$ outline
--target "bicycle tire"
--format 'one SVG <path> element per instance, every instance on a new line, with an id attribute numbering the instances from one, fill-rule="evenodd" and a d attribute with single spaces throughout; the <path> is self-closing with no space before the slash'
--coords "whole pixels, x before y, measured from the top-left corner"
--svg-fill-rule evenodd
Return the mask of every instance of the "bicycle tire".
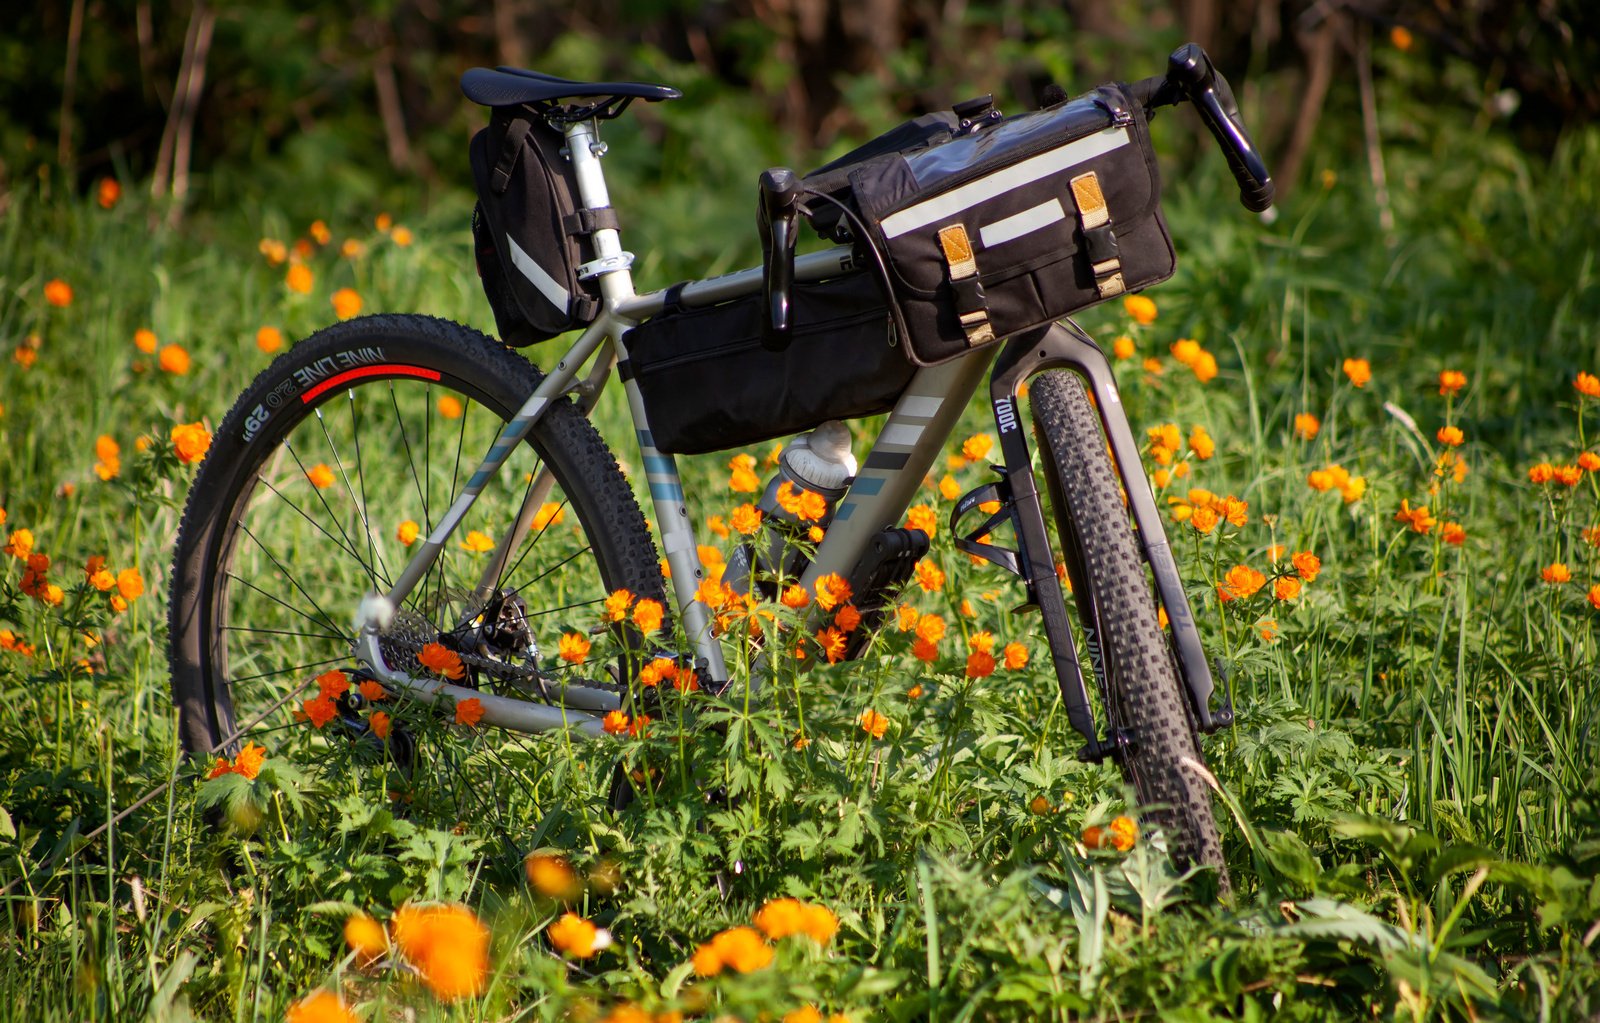
<path id="1" fill-rule="evenodd" d="M 1138 548 L 1099 419 L 1077 375 L 1058 370 L 1039 374 L 1030 384 L 1029 398 L 1061 546 L 1087 641 L 1102 673 L 1102 698 L 1112 727 L 1123 729 L 1133 742 L 1118 759 L 1124 777 L 1134 786 L 1146 818 L 1164 828 L 1175 863 L 1214 867 L 1222 891 L 1230 887 L 1208 785 L 1197 772 L 1182 765 L 1185 757 L 1204 765 L 1192 719 L 1153 600 L 1143 557 Z"/>
<path id="2" fill-rule="evenodd" d="M 349 618 L 362 591 L 382 590 L 410 556 L 389 533 L 404 508 L 412 509 L 425 537 L 454 499 L 494 436 L 544 378 L 526 359 L 476 330 L 428 316 L 388 314 L 357 318 L 323 329 L 291 347 L 254 380 L 220 423 L 191 487 L 176 542 L 169 608 L 169 659 L 183 745 L 189 753 L 232 752 L 252 734 L 233 735 L 247 704 L 266 705 L 264 697 L 241 697 L 244 668 L 232 673 L 230 662 L 273 668 L 272 644 L 293 648 L 300 681 L 326 663 L 351 663 Z M 538 579 L 561 572 L 529 599 L 529 621 L 549 603 L 543 590 L 585 585 L 568 618 L 588 623 L 596 618 L 594 604 L 619 587 L 666 603 L 656 550 L 629 483 L 591 422 L 565 397 L 552 403 L 454 534 L 434 571 L 416 588 L 405 606 L 426 617 L 429 594 L 441 616 L 452 600 L 451 567 L 481 505 L 484 523 L 496 516 L 508 529 L 539 465 L 550 467 L 563 513 L 528 538 L 503 575 L 507 583 L 529 576 L 518 558 L 567 559 Z M 333 460 L 344 484 L 316 484 L 308 467 L 313 458 Z M 435 414 L 458 435 L 445 446 L 451 465 L 435 464 Z M 385 405 L 393 407 L 392 430 L 363 433 L 362 417 L 370 410 L 375 421 Z M 235 626 L 232 615 L 243 613 L 249 610 L 295 623 L 291 629 L 270 630 L 254 617 Z M 293 700 L 269 718 L 271 729 L 289 729 L 286 718 L 299 704 Z M 240 557 L 269 570 L 240 583 Z M 380 482 L 405 478 L 401 454 L 410 474 L 406 486 L 379 493 Z M 346 412 L 354 449 L 335 440 Z M 282 693 L 284 686 L 257 672 L 250 682 Z M 569 508 L 578 521 L 574 530 L 557 529 Z M 290 545 L 296 557 L 285 566 L 275 545 Z M 325 593 L 338 602 L 322 608 L 315 597 Z M 328 631 L 306 634 L 308 620 Z M 300 663 L 310 653 L 319 664 Z"/>

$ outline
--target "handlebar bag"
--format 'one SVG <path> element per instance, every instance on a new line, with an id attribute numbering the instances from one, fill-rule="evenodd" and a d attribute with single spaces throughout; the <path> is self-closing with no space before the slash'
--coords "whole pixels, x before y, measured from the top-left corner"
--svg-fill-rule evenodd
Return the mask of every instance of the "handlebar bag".
<path id="1" fill-rule="evenodd" d="M 479 198 L 473 226 L 478 269 L 503 342 L 519 348 L 588 325 L 602 308 L 596 279 L 579 280 L 579 266 L 593 257 L 592 231 L 618 227 L 614 208 L 580 209 L 578 185 L 570 160 L 562 154 L 566 138 L 528 106 L 493 108 L 489 127 L 477 133 L 470 143 L 470 162 Z"/>
<path id="2" fill-rule="evenodd" d="M 795 282 L 791 296 L 794 324 L 791 344 L 782 352 L 770 352 L 760 346 L 762 303 L 760 293 L 719 305 L 693 309 L 672 308 L 628 331 L 624 338 L 629 355 L 618 371 L 636 378 L 655 447 L 666 453 L 693 454 L 739 447 L 808 430 L 828 420 L 860 418 L 890 411 L 916 370 L 907 360 L 878 287 L 871 274 L 859 272 L 823 282 Z"/>
<path id="3" fill-rule="evenodd" d="M 905 335 L 908 358 L 918 365 L 934 365 L 1053 321 L 1104 300 L 1167 280 L 1175 270 L 1175 253 L 1161 209 L 1159 175 L 1143 110 L 1119 85 L 1105 85 L 1088 94 L 908 154 L 890 153 L 865 161 L 849 172 L 850 198 L 885 266 L 887 283 Z"/>

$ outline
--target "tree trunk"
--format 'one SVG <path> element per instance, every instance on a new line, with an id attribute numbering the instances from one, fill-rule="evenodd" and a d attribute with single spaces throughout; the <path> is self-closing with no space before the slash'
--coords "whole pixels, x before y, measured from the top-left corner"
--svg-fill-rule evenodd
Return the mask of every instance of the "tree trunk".
<path id="1" fill-rule="evenodd" d="M 1293 133 L 1276 182 L 1280 202 L 1294 188 L 1313 139 L 1328 89 L 1331 83 L 1337 28 L 1335 22 L 1339 15 L 1333 15 L 1311 32 L 1299 35 L 1300 44 L 1306 55 L 1308 80 L 1302 96 Z"/>
<path id="2" fill-rule="evenodd" d="M 385 131 L 389 155 L 395 170 L 404 171 L 411 168 L 412 160 L 394 68 L 392 47 L 385 46 L 378 51 L 374 61 L 374 81 L 380 114 Z"/>
<path id="3" fill-rule="evenodd" d="M 195 41 L 192 63 L 183 99 L 182 115 L 178 128 L 174 156 L 172 191 L 174 202 L 168 214 L 169 224 L 175 223 L 181 216 L 182 205 L 187 195 L 193 130 L 204 82 L 207 59 L 215 22 L 215 12 L 197 4 L 197 13 L 203 13 Z"/>
<path id="4" fill-rule="evenodd" d="M 63 86 L 63 95 L 59 129 L 58 152 L 58 162 L 62 167 L 68 180 L 68 188 L 72 187 L 71 161 L 72 155 L 72 110 L 85 4 L 85 0 L 74 0 L 70 15 L 68 44 Z"/>
<path id="5" fill-rule="evenodd" d="M 520 68 L 527 68 L 528 53 L 517 24 L 522 5 L 520 0 L 493 0 L 493 22 L 499 58 L 502 64 Z"/>
<path id="6" fill-rule="evenodd" d="M 198 3 L 192 13 L 186 35 L 179 73 L 171 101 L 168 107 L 168 116 L 159 147 L 156 165 L 151 186 L 152 197 L 159 198 L 165 194 L 171 173 L 176 138 L 193 59 L 195 42 L 203 15 L 203 7 Z"/>
<path id="7" fill-rule="evenodd" d="M 1366 146 L 1371 179 L 1379 212 L 1379 223 L 1388 241 L 1394 226 L 1393 212 L 1390 203 L 1380 137 L 1371 67 L 1371 25 L 1363 18 L 1357 28 L 1356 58 Z"/>

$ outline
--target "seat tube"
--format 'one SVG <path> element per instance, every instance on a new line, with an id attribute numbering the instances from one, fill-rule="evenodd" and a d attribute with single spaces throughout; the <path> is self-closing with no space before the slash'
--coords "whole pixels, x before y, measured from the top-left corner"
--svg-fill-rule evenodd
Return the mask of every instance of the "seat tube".
<path id="1" fill-rule="evenodd" d="M 611 206 L 601 161 L 606 145 L 599 140 L 595 121 L 587 121 L 566 125 L 565 132 L 568 152 L 577 180 L 581 200 L 585 208 L 594 209 Z M 632 257 L 622 249 L 619 232 L 611 227 L 593 231 L 592 244 L 596 260 L 616 260 L 622 264 L 617 269 L 604 271 L 598 275 L 605 304 L 610 307 L 635 295 L 630 269 Z"/>

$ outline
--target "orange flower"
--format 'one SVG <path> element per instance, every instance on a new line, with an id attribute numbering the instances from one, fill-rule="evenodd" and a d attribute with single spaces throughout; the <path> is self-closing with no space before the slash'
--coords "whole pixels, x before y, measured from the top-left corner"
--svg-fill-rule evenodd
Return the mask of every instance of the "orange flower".
<path id="1" fill-rule="evenodd" d="M 836 573 L 831 573 L 818 579 L 815 584 L 818 605 L 825 611 L 832 611 L 837 605 L 849 602 L 853 596 L 849 583 Z"/>
<path id="2" fill-rule="evenodd" d="M 824 906 L 812 904 L 804 904 L 801 910 L 800 928 L 802 933 L 809 937 L 820 945 L 828 943 L 838 930 L 838 918 Z"/>
<path id="3" fill-rule="evenodd" d="M 748 502 L 733 510 L 730 522 L 733 529 L 744 535 L 752 535 L 759 530 L 763 516 L 761 511 Z"/>
<path id="4" fill-rule="evenodd" d="M 1412 32 L 1403 26 L 1397 25 L 1391 29 L 1390 35 L 1391 43 L 1398 49 L 1402 51 L 1409 51 L 1414 44 L 1414 37 Z"/>
<path id="5" fill-rule="evenodd" d="M 1191 450 L 1199 460 L 1208 460 L 1214 455 L 1214 442 L 1205 429 L 1197 424 L 1189 437 L 1189 445 Z"/>
<path id="6" fill-rule="evenodd" d="M 65 282 L 59 279 L 53 279 L 44 286 L 43 293 L 46 300 L 49 304 L 58 307 L 64 307 L 70 304 L 73 298 L 73 289 Z"/>
<path id="7" fill-rule="evenodd" d="M 533 529 L 542 531 L 552 525 L 560 525 L 564 522 L 565 509 L 561 504 L 553 502 L 544 502 L 536 514 L 531 524 Z"/>
<path id="8" fill-rule="evenodd" d="M 1356 359 L 1346 358 L 1343 363 L 1343 371 L 1353 385 L 1359 389 L 1372 379 L 1370 365 L 1366 359 Z"/>
<path id="9" fill-rule="evenodd" d="M 354 289 L 346 287 L 340 289 L 330 298 L 337 317 L 341 320 L 352 318 L 361 312 L 363 304 L 362 298 Z"/>
<path id="10" fill-rule="evenodd" d="M 1194 508 L 1189 518 L 1190 525 L 1202 533 L 1210 533 L 1219 521 L 1219 516 L 1215 510 L 1205 507 Z"/>
<path id="11" fill-rule="evenodd" d="M 412 231 L 408 228 L 404 226 L 398 226 L 393 229 L 391 237 L 396 245 L 402 247 L 408 247 L 412 244 L 414 239 Z"/>
<path id="12" fill-rule="evenodd" d="M 332 485 L 335 480 L 334 472 L 325 464 L 319 463 L 311 468 L 306 474 L 309 481 L 318 489 L 324 489 Z"/>
<path id="13" fill-rule="evenodd" d="M 640 684 L 646 687 L 657 686 L 662 679 L 675 679 L 679 672 L 678 666 L 671 660 L 664 658 L 656 658 L 642 669 L 640 675 Z"/>
<path id="14" fill-rule="evenodd" d="M 399 524 L 397 535 L 398 540 L 404 545 L 408 547 L 414 543 L 420 533 L 420 528 L 416 522 L 408 519 Z"/>
<path id="15" fill-rule="evenodd" d="M 1129 316 L 1142 325 L 1147 325 L 1153 322 L 1157 317 L 1157 309 L 1154 301 L 1143 295 L 1132 294 L 1125 296 L 1124 307 Z"/>
<path id="16" fill-rule="evenodd" d="M 349 1011 L 342 999 L 336 995 L 325 990 L 318 989 L 289 1007 L 285 1016 L 285 1023 L 357 1023 L 357 1017 Z"/>
<path id="17" fill-rule="evenodd" d="M 1571 465 L 1561 465 L 1554 467 L 1554 477 L 1557 482 L 1570 487 L 1575 486 L 1581 481 L 1583 471 L 1579 466 Z"/>
<path id="18" fill-rule="evenodd" d="M 846 641 L 844 633 L 837 629 L 832 627 L 816 632 L 816 640 L 823 650 L 830 664 L 837 663 L 842 657 L 845 651 Z"/>
<path id="19" fill-rule="evenodd" d="M 1312 553 L 1308 552 L 1297 552 L 1292 555 L 1291 562 L 1299 575 L 1305 582 L 1311 582 L 1315 580 L 1321 568 L 1320 559 Z"/>
<path id="20" fill-rule="evenodd" d="M 369 717 L 369 726 L 374 735 L 381 740 L 387 739 L 391 729 L 391 717 L 383 711 L 374 711 Z M 363 683 L 363 690 L 367 684 L 367 683 Z"/>
<path id="21" fill-rule="evenodd" d="M 126 601 L 132 601 L 145 593 L 145 586 L 140 573 L 136 568 L 127 568 L 118 573 L 117 580 L 117 587 L 120 594 Z"/>
<path id="22" fill-rule="evenodd" d="M 1542 484 L 1547 483 L 1554 478 L 1555 472 L 1554 466 L 1548 463 L 1539 463 L 1529 469 L 1528 475 L 1531 482 L 1535 484 Z"/>
<path id="23" fill-rule="evenodd" d="M 256 333 L 255 340 L 258 347 L 261 351 L 269 354 L 275 352 L 281 347 L 283 340 L 281 332 L 277 328 L 270 326 L 262 326 Z"/>
<path id="24" fill-rule="evenodd" d="M 1585 451 L 1578 457 L 1578 464 L 1584 469 L 1591 472 L 1600 471 L 1600 454 Z"/>
<path id="25" fill-rule="evenodd" d="M 859 723 L 862 730 L 869 733 L 873 738 L 882 738 L 886 731 L 890 722 L 888 718 L 872 709 L 868 709 L 860 716 Z"/>
<path id="26" fill-rule="evenodd" d="M 993 445 L 993 439 L 988 434 L 979 434 L 968 438 L 963 442 L 961 450 L 964 457 L 971 462 L 975 462 L 986 457 Z"/>
<path id="27" fill-rule="evenodd" d="M 361 256 L 364 252 L 365 248 L 359 240 L 352 238 L 348 238 L 341 244 L 340 252 L 343 257 L 350 259 L 355 259 Z"/>
<path id="28" fill-rule="evenodd" d="M 252 780 L 256 778 L 265 759 L 266 753 L 265 749 L 252 742 L 247 742 L 246 746 L 240 751 L 235 760 L 233 769 L 235 773 Z"/>
<path id="29" fill-rule="evenodd" d="M 1292 576 L 1278 578 L 1274 584 L 1274 594 L 1277 600 L 1292 600 L 1299 596 L 1301 588 L 1301 579 Z"/>
<path id="30" fill-rule="evenodd" d="M 1003 650 L 1003 663 L 1008 670 L 1019 670 L 1027 665 L 1029 657 L 1027 649 L 1021 643 L 1013 642 L 1007 644 Z"/>
<path id="31" fill-rule="evenodd" d="M 937 529 L 937 514 L 934 509 L 924 504 L 919 504 L 909 509 L 907 515 L 906 528 L 920 530 L 926 534 L 930 540 L 935 536 Z"/>
<path id="32" fill-rule="evenodd" d="M 387 935 L 382 925 L 365 913 L 357 912 L 348 917 L 343 928 L 343 933 L 349 947 L 358 954 L 358 958 L 364 963 L 370 963 L 380 958 L 387 952 L 388 944 Z"/>
<path id="33" fill-rule="evenodd" d="M 351 686 L 348 676 L 342 670 L 333 669 L 315 678 L 319 688 L 320 695 L 335 700 L 341 697 L 350 690 Z"/>
<path id="34" fill-rule="evenodd" d="M 140 328 L 135 331 L 133 340 L 138 350 L 147 354 L 154 354 L 158 346 L 158 338 L 154 332 L 146 328 Z"/>
<path id="35" fill-rule="evenodd" d="M 654 632 L 660 628 L 664 617 L 664 607 L 661 602 L 651 599 L 641 599 L 634 609 L 633 620 L 635 625 L 646 635 Z"/>
<path id="36" fill-rule="evenodd" d="M 922 696 L 924 691 L 922 685 L 919 683 L 907 691 L 907 697 L 911 699 L 916 699 Z"/>
<path id="37" fill-rule="evenodd" d="M 279 266 L 288 258 L 289 249 L 281 240 L 262 238 L 258 244 L 258 251 L 265 256 L 270 266 Z"/>
<path id="38" fill-rule="evenodd" d="M 960 487 L 951 475 L 947 473 L 943 478 L 938 485 L 939 492 L 944 499 L 949 500 L 955 500 L 960 496 L 961 491 Z"/>
<path id="39" fill-rule="evenodd" d="M 494 539 L 477 530 L 469 530 L 468 535 L 458 544 L 462 549 L 475 553 L 485 553 L 493 549 L 495 545 Z"/>
<path id="40" fill-rule="evenodd" d="M 1202 351 L 1191 368 L 1197 378 L 1201 383 L 1205 383 L 1216 377 L 1218 373 L 1218 364 L 1213 354 L 1207 351 Z"/>
<path id="41" fill-rule="evenodd" d="M 418 661 L 423 667 L 454 680 L 459 680 L 465 673 L 465 668 L 457 653 L 435 642 L 426 644 L 418 655 Z"/>
<path id="42" fill-rule="evenodd" d="M 177 455 L 181 462 L 188 464 L 199 462 L 209 450 L 213 435 L 199 422 L 189 424 L 181 424 L 173 427 L 170 436 Z"/>
<path id="43" fill-rule="evenodd" d="M 1085 829 L 1081 835 L 1082 844 L 1088 849 L 1098 849 L 1103 848 L 1105 841 L 1105 829 L 1098 826 L 1092 826 Z"/>
<path id="44" fill-rule="evenodd" d="M 710 530 L 721 538 L 725 539 L 730 535 L 730 531 L 722 516 L 718 515 L 713 515 L 708 517 L 707 522 L 707 526 Z"/>
<path id="45" fill-rule="evenodd" d="M 1456 426 L 1444 426 L 1437 431 L 1436 437 L 1439 442 L 1450 447 L 1456 447 L 1462 444 L 1464 440 L 1463 432 Z"/>
<path id="46" fill-rule="evenodd" d="M 808 529 L 807 534 L 808 539 L 813 543 L 820 543 L 823 539 L 825 535 L 825 531 L 821 527 L 813 526 Z"/>
<path id="47" fill-rule="evenodd" d="M 996 660 L 990 652 L 981 649 L 972 651 L 967 660 L 966 671 L 967 678 L 983 678 L 993 674 L 996 667 Z"/>
<path id="48" fill-rule="evenodd" d="M 320 729 L 337 715 L 337 708 L 333 701 L 323 695 L 303 701 L 303 712 L 316 729 Z"/>
<path id="49" fill-rule="evenodd" d="M 1600 378 L 1588 373 L 1579 372 L 1574 382 L 1574 387 L 1582 394 L 1588 397 L 1600 397 Z"/>
<path id="50" fill-rule="evenodd" d="M 1224 584 L 1218 587 L 1220 599 L 1225 602 L 1235 599 L 1245 599 L 1252 596 L 1265 585 L 1266 579 L 1262 573 L 1246 565 L 1233 566 L 1226 574 Z"/>
<path id="51" fill-rule="evenodd" d="M 629 609 L 634 602 L 635 596 L 625 588 L 616 590 L 605 599 L 604 604 L 609 621 L 620 622 L 625 620 Z"/>
<path id="52" fill-rule="evenodd" d="M 1431 531 L 1437 521 L 1432 517 L 1427 507 L 1410 508 L 1408 500 L 1403 500 L 1402 507 L 1395 516 L 1396 521 L 1408 521 L 1413 531 L 1420 534 L 1425 534 Z"/>
<path id="53" fill-rule="evenodd" d="M 1148 372 L 1157 375 L 1164 373 L 1164 368 L 1158 359 L 1150 357 L 1144 360 L 1142 364 L 1143 369 Z"/>
<path id="54" fill-rule="evenodd" d="M 35 347 L 25 344 L 17 346 L 13 354 L 13 360 L 26 369 L 32 368 L 37 358 L 37 351 Z M 35 336 L 30 336 L 30 340 Z"/>
<path id="55" fill-rule="evenodd" d="M 1596 584 L 1595 586 L 1591 587 L 1587 594 L 1587 599 L 1596 609 L 1600 609 L 1600 584 Z"/>
<path id="56" fill-rule="evenodd" d="M 1216 507 L 1217 512 L 1232 525 L 1241 529 L 1248 521 L 1248 503 L 1229 495 L 1221 500 Z"/>
<path id="57" fill-rule="evenodd" d="M 700 690 L 697 673 L 689 669 L 675 669 L 672 675 L 673 686 L 675 690 L 693 692 Z"/>
<path id="58" fill-rule="evenodd" d="M 562 635 L 558 643 L 558 654 L 560 659 L 575 665 L 580 665 L 584 663 L 591 648 L 590 641 L 580 633 L 567 633 Z"/>
<path id="59" fill-rule="evenodd" d="M 860 624 L 861 616 L 853 604 L 845 604 L 838 612 L 834 620 L 836 626 L 844 633 L 850 633 Z"/>
<path id="60" fill-rule="evenodd" d="M 1466 382 L 1465 376 L 1461 371 L 1447 370 L 1439 372 L 1439 392 L 1441 396 L 1452 396 L 1464 386 Z"/>
<path id="61" fill-rule="evenodd" d="M 749 927 L 736 927 L 718 934 L 707 944 L 700 946 L 693 958 L 695 972 L 702 976 L 714 975 L 726 966 L 742 973 L 748 973 L 765 968 L 772 962 L 774 954 L 772 949 L 755 930 Z"/>
<path id="62" fill-rule="evenodd" d="M 1565 563 L 1556 562 L 1542 569 L 1541 575 L 1546 584 L 1557 585 L 1568 582 L 1571 577 L 1568 567 Z"/>
<path id="63" fill-rule="evenodd" d="M 1294 418 L 1294 430 L 1301 439 L 1308 441 L 1314 439 L 1320 430 L 1320 422 L 1314 415 L 1307 413 L 1299 413 Z"/>
<path id="64" fill-rule="evenodd" d="M 456 703 L 454 719 L 455 723 L 475 728 L 485 713 L 485 709 L 480 699 L 476 697 L 471 697 Z"/>
<path id="65" fill-rule="evenodd" d="M 98 204 L 104 209 L 111 210 L 121 198 L 122 190 L 121 185 L 116 179 L 109 177 L 103 177 L 98 183 L 96 196 Z"/>
<path id="66" fill-rule="evenodd" d="M 896 610 L 896 626 L 899 631 L 904 632 L 913 630 L 919 622 L 920 614 L 916 608 L 910 605 L 900 605 Z"/>
<path id="67" fill-rule="evenodd" d="M 918 562 L 915 571 L 917 583 L 926 592 L 937 592 L 941 591 L 945 582 L 945 575 L 940 568 L 929 559 L 924 559 Z"/>
<path id="68" fill-rule="evenodd" d="M 1451 522 L 1444 522 L 1440 528 L 1440 534 L 1444 542 L 1458 547 L 1463 544 L 1466 538 L 1465 529 L 1459 523 Z"/>
<path id="69" fill-rule="evenodd" d="M 984 652 L 992 651 L 995 641 L 993 635 L 987 631 L 979 631 L 971 635 L 968 639 L 968 645 L 973 649 Z"/>
<path id="70" fill-rule="evenodd" d="M 1191 339 L 1180 339 L 1169 346 L 1170 350 L 1177 361 L 1182 364 L 1192 368 L 1202 353 L 1202 348 L 1199 343 Z"/>
<path id="71" fill-rule="evenodd" d="M 531 885 L 542 895 L 549 898 L 572 902 L 581 894 L 582 884 L 567 858 L 556 853 L 536 851 L 528 855 L 525 860 L 525 869 Z M 554 930 L 559 924 L 552 926 L 552 942 L 556 940 Z"/>
<path id="72" fill-rule="evenodd" d="M 24 560 L 28 558 L 34 543 L 34 537 L 29 529 L 18 529 L 10 534 L 8 543 L 3 552 L 16 558 Z"/>
<path id="73" fill-rule="evenodd" d="M 1136 823 L 1130 818 L 1126 816 L 1118 816 L 1107 829 L 1109 841 L 1118 851 L 1126 851 L 1132 848 L 1137 839 L 1138 831 Z"/>
<path id="74" fill-rule="evenodd" d="M 454 420 L 461 417 L 464 410 L 462 402 L 452 395 L 445 394 L 439 397 L 436 404 L 438 411 L 443 418 Z"/>
<path id="75" fill-rule="evenodd" d="M 302 294 L 310 294 L 314 281 L 314 276 L 311 270 L 303 264 L 296 263 L 290 266 L 287 272 L 285 280 L 286 286 L 292 291 Z"/>
<path id="76" fill-rule="evenodd" d="M 778 487 L 775 497 L 778 503 L 785 511 L 796 516 L 800 521 L 810 521 L 819 520 L 827 514 L 827 500 L 819 493 L 804 489 L 796 489 L 791 482 L 786 481 Z"/>
<path id="77" fill-rule="evenodd" d="M 178 375 L 183 375 L 187 373 L 190 367 L 190 357 L 184 348 L 177 344 L 169 344 L 161 349 L 158 359 L 159 367 L 164 371 Z"/>
<path id="78" fill-rule="evenodd" d="M 1125 360 L 1132 357 L 1135 353 L 1135 345 L 1131 338 L 1124 335 L 1113 339 L 1113 353 L 1118 360 Z"/>
<path id="79" fill-rule="evenodd" d="M 436 905 L 421 907 L 405 905 L 394 914 L 391 925 L 395 943 L 437 998 L 447 1002 L 481 993 L 487 980 L 489 932 L 471 911 L 460 905 Z"/>
<path id="80" fill-rule="evenodd" d="M 946 624 L 941 616 L 934 614 L 927 614 L 922 616 L 916 621 L 915 632 L 918 638 L 931 644 L 937 644 L 944 636 L 946 632 Z"/>
<path id="81" fill-rule="evenodd" d="M 740 453 L 727 463 L 732 472 L 729 483 L 729 489 L 738 492 L 755 492 L 761 489 L 760 481 L 753 472 L 755 465 L 755 459 L 747 454 Z"/>
<path id="82" fill-rule="evenodd" d="M 798 585 L 791 585 L 782 593 L 781 602 L 785 607 L 797 610 L 809 605 L 810 599 L 805 589 Z"/>
<path id="83" fill-rule="evenodd" d="M 319 245 L 326 245 L 331 239 L 331 232 L 322 220 L 318 219 L 313 221 L 308 230 L 311 235 Z"/>
<path id="84" fill-rule="evenodd" d="M 1345 504 L 1351 504 L 1363 497 L 1367 482 L 1364 477 L 1354 477 L 1339 487 L 1342 498 Z M 1458 480 L 1462 474 L 1458 472 Z"/>

